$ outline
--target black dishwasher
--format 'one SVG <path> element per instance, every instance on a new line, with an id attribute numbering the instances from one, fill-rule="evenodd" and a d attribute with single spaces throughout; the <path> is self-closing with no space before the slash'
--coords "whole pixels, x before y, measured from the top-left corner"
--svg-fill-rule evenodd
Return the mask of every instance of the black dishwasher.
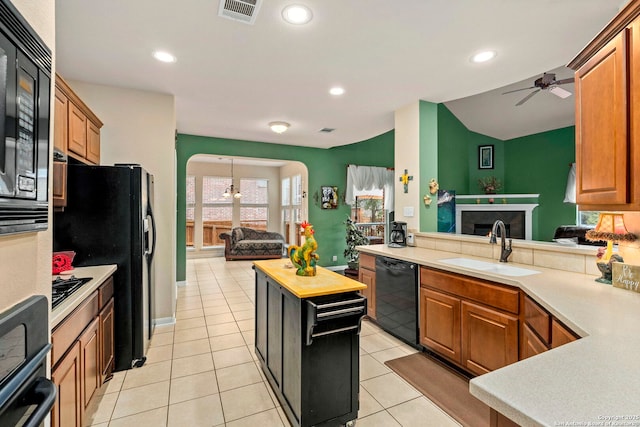
<path id="1" fill-rule="evenodd" d="M 402 261 L 397 259 L 378 256 L 376 260 L 375 310 L 377 323 L 386 331 L 415 347 L 418 346 L 419 331 L 418 316 L 418 264 Z"/>

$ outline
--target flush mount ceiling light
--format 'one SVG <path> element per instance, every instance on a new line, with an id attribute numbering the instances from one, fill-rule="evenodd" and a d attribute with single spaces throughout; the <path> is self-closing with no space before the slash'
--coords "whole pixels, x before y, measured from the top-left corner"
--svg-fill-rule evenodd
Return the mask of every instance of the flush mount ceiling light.
<path id="1" fill-rule="evenodd" d="M 313 15 L 310 9 L 306 6 L 297 4 L 293 4 L 285 7 L 282 12 L 283 19 L 287 22 L 296 25 L 300 25 L 308 23 L 312 19 Z"/>
<path id="2" fill-rule="evenodd" d="M 156 51 L 154 52 L 153 53 L 153 57 L 159 61 L 167 63 L 172 63 L 177 61 L 177 58 L 173 55 L 167 52 L 163 51 Z"/>
<path id="3" fill-rule="evenodd" d="M 341 87 L 332 87 L 329 91 L 330 94 L 335 96 L 339 96 L 344 94 L 345 93 L 345 89 Z"/>
<path id="4" fill-rule="evenodd" d="M 286 131 L 290 126 L 290 124 L 286 122 L 278 121 L 273 121 L 275 122 L 270 122 L 269 125 L 270 129 L 274 132 L 280 134 Z"/>
<path id="5" fill-rule="evenodd" d="M 476 54 L 472 56 L 471 61 L 475 63 L 481 63 L 486 62 L 494 58 L 498 54 L 494 51 L 488 50 L 490 51 L 483 51 Z"/>

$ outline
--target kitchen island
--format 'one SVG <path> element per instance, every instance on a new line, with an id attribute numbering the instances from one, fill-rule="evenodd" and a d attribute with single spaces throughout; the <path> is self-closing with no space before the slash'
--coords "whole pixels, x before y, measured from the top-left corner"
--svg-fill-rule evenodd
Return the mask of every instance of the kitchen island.
<path id="1" fill-rule="evenodd" d="M 350 425 L 357 418 L 359 387 L 359 339 L 360 321 L 366 313 L 366 299 L 359 294 L 366 286 L 356 281 L 321 267 L 317 267 L 317 275 L 313 277 L 297 276 L 294 268 L 288 268 L 288 260 L 279 259 L 254 262 L 256 280 L 255 319 L 255 353 L 270 384 L 293 426 L 327 426 Z"/>
<path id="2" fill-rule="evenodd" d="M 424 247 L 389 248 L 383 245 L 363 246 L 358 248 L 361 252 L 415 262 L 423 266 L 518 287 L 537 303 L 582 338 L 573 342 L 474 378 L 470 383 L 470 392 L 486 404 L 523 426 L 598 425 L 608 421 L 634 423 L 625 425 L 640 425 L 640 404 L 636 393 L 640 390 L 640 366 L 636 361 L 640 350 L 640 324 L 634 320 L 640 310 L 640 294 L 595 282 L 598 273 L 588 263 L 595 259 L 595 248 L 564 248 L 548 244 L 514 241 L 514 246 L 523 248 L 515 259 L 531 262 L 507 263 L 508 266 L 535 270 L 536 274 L 517 277 L 453 265 L 442 260 L 462 257 L 480 261 L 491 261 L 493 249 L 484 238 L 473 236 L 443 236 L 439 233 L 425 233 L 416 236 L 424 239 Z M 577 260 L 583 253 L 582 272 L 576 267 L 567 267 L 570 271 L 542 266 L 549 262 L 567 263 L 571 260 Z M 487 258 L 478 256 L 485 248 L 489 248 Z M 497 263 L 497 255 L 494 251 L 493 262 Z M 544 250 L 536 254 L 536 248 Z"/>

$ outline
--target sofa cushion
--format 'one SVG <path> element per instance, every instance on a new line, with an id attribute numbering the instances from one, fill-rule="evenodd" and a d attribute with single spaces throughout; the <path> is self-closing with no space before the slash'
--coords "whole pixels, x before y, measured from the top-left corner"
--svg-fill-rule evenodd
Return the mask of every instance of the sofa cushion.
<path id="1" fill-rule="evenodd" d="M 232 230 L 232 237 L 231 241 L 233 246 L 244 239 L 244 233 L 242 228 L 238 227 L 237 227 Z"/>
<path id="2" fill-rule="evenodd" d="M 281 255 L 283 252 L 283 241 L 279 240 L 265 240 L 261 239 L 257 240 L 253 240 L 245 239 L 235 244 L 231 249 L 231 254 L 236 255 L 253 255 L 257 256 L 264 255 Z"/>

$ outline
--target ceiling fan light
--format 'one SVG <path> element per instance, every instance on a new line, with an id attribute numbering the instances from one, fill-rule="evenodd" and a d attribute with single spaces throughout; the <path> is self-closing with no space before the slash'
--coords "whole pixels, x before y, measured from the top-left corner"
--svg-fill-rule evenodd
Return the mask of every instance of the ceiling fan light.
<path id="1" fill-rule="evenodd" d="M 559 97 L 563 99 L 564 99 L 572 95 L 572 93 L 560 87 L 556 86 L 549 88 L 550 92 Z"/>
<path id="2" fill-rule="evenodd" d="M 490 51 L 483 51 L 476 54 L 472 56 L 471 60 L 475 63 L 481 63 L 486 62 L 494 58 L 498 54 L 494 51 L 488 50 Z"/>
<path id="3" fill-rule="evenodd" d="M 270 122 L 269 125 L 270 129 L 274 132 L 280 134 L 286 131 L 290 126 L 290 124 L 286 122 L 278 121 L 274 121 L 276 122 Z"/>

